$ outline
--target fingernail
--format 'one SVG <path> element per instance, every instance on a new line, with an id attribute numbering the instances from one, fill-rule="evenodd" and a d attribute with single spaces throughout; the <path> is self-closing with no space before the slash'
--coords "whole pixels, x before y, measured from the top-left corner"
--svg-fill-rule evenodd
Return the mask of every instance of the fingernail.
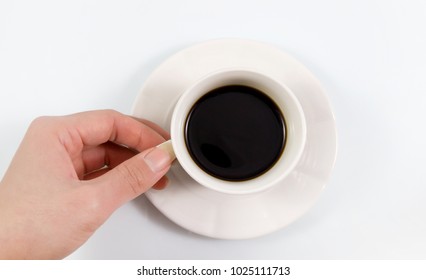
<path id="1" fill-rule="evenodd" d="M 168 140 L 156 146 L 156 147 L 164 150 L 168 152 L 171 159 L 172 162 L 176 157 L 173 148 L 172 141 L 170 140 Z"/>
<path id="2" fill-rule="evenodd" d="M 144 159 L 147 164 L 153 172 L 159 172 L 168 167 L 174 159 L 175 157 L 171 144 L 170 140 L 168 141 L 163 143 L 157 146 L 147 153 L 144 157 Z"/>

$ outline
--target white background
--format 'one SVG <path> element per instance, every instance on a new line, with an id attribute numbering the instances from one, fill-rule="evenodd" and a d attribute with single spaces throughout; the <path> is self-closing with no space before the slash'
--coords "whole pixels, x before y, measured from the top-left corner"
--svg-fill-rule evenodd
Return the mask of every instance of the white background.
<path id="1" fill-rule="evenodd" d="M 426 145 L 426 30 L 426 2 L 410 0 L 381 1 L 377 0 L 326 0 L 192 1 L 188 0 L 116 1 L 12 1 L 0 0 L 0 176 L 4 173 L 29 123 L 38 115 L 60 115 L 91 109 L 112 108 L 128 114 L 145 78 L 167 57 L 180 49 L 208 39 L 227 37 L 249 38 L 270 43 L 286 51 L 303 63 L 320 79 L 333 105 L 338 128 L 339 148 L 336 166 L 330 182 L 315 207 L 301 219 L 276 233 L 252 240 L 232 241 L 210 239 L 186 231 L 162 216 L 143 196 L 119 209 L 95 234 L 88 242 L 68 258 L 75 259 L 325 259 L 426 258 Z"/>

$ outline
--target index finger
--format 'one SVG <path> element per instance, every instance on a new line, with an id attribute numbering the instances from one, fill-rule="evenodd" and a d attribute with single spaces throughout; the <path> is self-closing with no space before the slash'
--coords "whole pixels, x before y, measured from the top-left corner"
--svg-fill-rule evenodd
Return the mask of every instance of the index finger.
<path id="1" fill-rule="evenodd" d="M 94 146 L 111 141 L 115 143 L 129 147 L 138 151 L 142 151 L 146 149 L 157 145 L 165 140 L 163 136 L 150 126 L 135 119 L 129 116 L 125 115 L 113 110 L 100 110 L 96 111 L 89 111 L 75 114 L 63 117 L 63 121 L 60 126 L 65 129 L 65 136 L 71 138 L 71 142 L 78 141 L 84 145 L 89 146 Z"/>

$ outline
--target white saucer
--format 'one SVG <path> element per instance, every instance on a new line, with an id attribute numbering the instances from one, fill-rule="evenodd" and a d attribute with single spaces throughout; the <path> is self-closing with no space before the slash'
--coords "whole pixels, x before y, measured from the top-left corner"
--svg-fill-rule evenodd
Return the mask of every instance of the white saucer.
<path id="1" fill-rule="evenodd" d="M 284 227 L 302 216 L 317 200 L 329 177 L 336 158 L 336 131 L 334 117 L 328 100 L 318 81 L 303 65 L 287 54 L 272 46 L 253 41 L 236 39 L 222 39 L 207 42 L 192 46 L 177 53 L 168 59 L 154 71 L 145 84 L 133 106 L 133 115 L 141 118 L 145 118 L 155 122 L 167 130 L 170 130 L 170 121 L 174 106 L 182 93 L 196 81 L 205 75 L 223 68 L 243 68 L 256 69 L 280 81 L 290 88 L 298 99 L 305 113 L 307 129 L 307 138 L 305 148 L 301 158 L 293 172 L 283 180 L 267 191 L 249 195 L 233 195 L 220 193 L 202 186 L 188 176 L 176 161 L 169 172 L 170 185 L 162 191 L 152 190 L 146 193 L 149 200 L 166 216 L 177 224 L 193 232 L 214 238 L 233 239 L 251 238 L 270 233 Z"/>

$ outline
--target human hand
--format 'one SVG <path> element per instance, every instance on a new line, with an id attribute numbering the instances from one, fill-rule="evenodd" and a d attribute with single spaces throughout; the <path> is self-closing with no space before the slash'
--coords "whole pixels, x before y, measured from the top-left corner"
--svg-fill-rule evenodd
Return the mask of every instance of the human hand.
<path id="1" fill-rule="evenodd" d="M 155 146 L 169 139 L 169 134 L 151 122 L 142 122 L 114 111 L 105 110 L 80 113 L 61 117 L 42 117 L 35 120 L 30 126 L 3 179 L 0 183 L 0 259 L 57 259 L 65 257 L 83 244 L 105 221 L 121 205 L 143 193 L 151 187 L 162 189 L 167 183 L 166 174 L 174 157 L 167 152 Z"/>

